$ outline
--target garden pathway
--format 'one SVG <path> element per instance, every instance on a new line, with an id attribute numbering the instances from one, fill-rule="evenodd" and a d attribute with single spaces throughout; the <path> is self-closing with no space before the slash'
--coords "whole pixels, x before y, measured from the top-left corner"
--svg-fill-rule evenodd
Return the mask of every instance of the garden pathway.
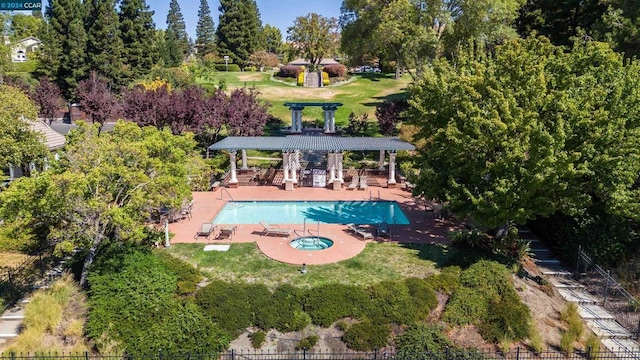
<path id="1" fill-rule="evenodd" d="M 620 325 L 611 314 L 600 305 L 600 301 L 586 290 L 585 286 L 572 279 L 572 272 L 561 265 L 560 261 L 555 258 L 549 249 L 525 229 L 519 229 L 523 239 L 530 241 L 532 258 L 544 276 L 555 288 L 566 301 L 578 304 L 578 312 L 591 331 L 600 338 L 603 345 L 615 355 L 625 359 L 640 359 L 640 345 L 632 339 L 632 334 Z"/>

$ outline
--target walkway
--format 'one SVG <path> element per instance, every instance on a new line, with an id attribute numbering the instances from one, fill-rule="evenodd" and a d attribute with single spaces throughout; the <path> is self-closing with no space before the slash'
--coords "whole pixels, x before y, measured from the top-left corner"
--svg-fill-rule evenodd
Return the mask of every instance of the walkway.
<path id="1" fill-rule="evenodd" d="M 579 313 L 589 329 L 600 338 L 603 345 L 617 356 L 624 356 L 624 359 L 640 359 L 640 345 L 632 339 L 632 334 L 621 326 L 610 313 L 601 307 L 598 299 L 585 290 L 584 286 L 571 278 L 572 272 L 561 265 L 559 260 L 553 257 L 549 249 L 525 229 L 521 229 L 520 233 L 523 239 L 529 240 L 533 259 L 542 273 L 566 301 L 577 304 Z"/>
<path id="2" fill-rule="evenodd" d="M 446 221 L 435 221 L 425 209 L 431 205 L 424 201 L 414 199 L 409 192 L 398 189 L 376 188 L 364 191 L 335 191 L 322 188 L 299 188 L 294 192 L 286 192 L 275 186 L 248 186 L 232 189 L 220 189 L 215 192 L 198 192 L 193 194 L 195 203 L 192 218 L 170 224 L 170 232 L 175 234 L 170 243 L 198 243 L 207 244 L 247 242 L 255 242 L 262 252 L 273 259 L 290 264 L 326 264 L 352 258 L 362 251 L 368 241 L 347 231 L 346 224 L 320 224 L 320 235 L 330 237 L 336 245 L 328 249 L 320 251 L 304 251 L 291 248 L 286 238 L 262 235 L 262 225 L 230 224 L 224 225 L 236 225 L 237 229 L 231 240 L 206 240 L 203 236 L 196 240 L 194 236 L 203 223 L 211 222 L 216 215 L 231 197 L 235 200 L 294 200 L 363 201 L 378 198 L 397 201 L 411 222 L 411 225 L 390 225 L 391 238 L 383 240 L 401 243 L 447 243 L 446 234 L 456 228 L 453 223 Z M 284 221 L 279 224 L 271 224 L 295 230 L 297 234 L 302 234 L 303 224 L 288 224 Z M 315 232 L 317 224 L 307 226 Z"/>

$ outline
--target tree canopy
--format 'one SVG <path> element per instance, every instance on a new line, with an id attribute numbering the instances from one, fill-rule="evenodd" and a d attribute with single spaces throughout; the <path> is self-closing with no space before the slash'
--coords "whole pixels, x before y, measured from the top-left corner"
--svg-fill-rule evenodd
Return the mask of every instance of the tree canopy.
<path id="1" fill-rule="evenodd" d="M 210 9 L 208 4 L 208 0 L 201 0 L 198 12 L 198 21 L 196 29 L 196 42 L 195 44 L 198 56 L 203 57 L 207 54 L 215 52 L 215 28 Z"/>
<path id="2" fill-rule="evenodd" d="M 339 36 L 337 19 L 325 17 L 316 13 L 311 13 L 304 16 L 300 16 L 295 19 L 293 26 L 288 28 L 287 40 L 293 43 L 299 51 L 313 66 L 317 66 L 323 58 L 329 56 L 332 58 L 337 48 Z"/>
<path id="3" fill-rule="evenodd" d="M 440 59 L 411 90 L 411 122 L 420 129 L 415 139 L 420 143 L 420 173 L 417 189 L 426 195 L 448 203 L 453 210 L 463 216 L 471 215 L 479 224 L 494 228 L 512 220 L 521 223 L 538 216 L 547 216 L 556 212 L 575 215 L 596 202 L 605 203 L 610 212 L 638 219 L 639 190 L 637 184 L 640 168 L 640 149 L 637 145 L 640 128 L 639 97 L 640 65 L 635 62 L 627 64 L 604 43 L 578 42 L 569 53 L 543 39 L 530 38 L 525 40 L 513 40 L 495 49 L 495 56 L 486 56 L 484 52 L 463 51 L 454 64 Z"/>
<path id="4" fill-rule="evenodd" d="M 216 35 L 218 43 L 219 56 L 230 56 L 232 62 L 238 64 L 241 68 L 248 64 L 250 56 L 259 48 L 260 42 L 260 32 L 262 25 L 258 8 L 255 0 L 221 0 L 219 8 L 220 15 Z"/>
<path id="5" fill-rule="evenodd" d="M 122 39 L 123 47 L 123 58 L 127 67 L 125 70 L 129 78 L 138 78 L 148 73 L 154 63 L 158 55 L 155 38 L 155 25 L 152 18 L 154 12 L 150 10 L 145 0 L 122 0 L 120 6 L 119 15 L 120 35 Z"/>
<path id="6" fill-rule="evenodd" d="M 186 27 L 183 14 L 182 15 L 181 9 L 177 0 L 171 0 L 169 6 L 169 10 L 166 21 L 167 27 L 166 31 L 169 36 L 173 36 L 182 57 L 185 59 L 189 52 L 189 38 L 186 31 Z"/>

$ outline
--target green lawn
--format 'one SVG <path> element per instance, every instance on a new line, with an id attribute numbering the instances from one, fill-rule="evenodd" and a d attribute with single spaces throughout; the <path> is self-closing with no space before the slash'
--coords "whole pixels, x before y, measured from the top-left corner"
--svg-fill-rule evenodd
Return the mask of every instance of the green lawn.
<path id="1" fill-rule="evenodd" d="M 357 114 L 368 113 L 371 120 L 374 120 L 375 106 L 386 100 L 404 97 L 411 78 L 406 76 L 399 80 L 394 80 L 393 75 L 367 74 L 357 75 L 355 80 L 343 85 L 320 88 L 307 88 L 291 86 L 270 80 L 270 73 L 250 72 L 217 72 L 210 83 L 217 84 L 223 79 L 228 90 L 244 86 L 255 89 L 260 92 L 260 97 L 272 104 L 269 112 L 274 116 L 283 120 L 286 124 L 290 124 L 291 114 L 288 108 L 282 105 L 286 102 L 340 102 L 345 104 L 336 111 L 336 122 L 338 126 L 345 126 L 348 122 L 348 115 L 352 112 Z M 322 108 L 313 107 L 305 109 L 303 113 L 304 121 L 315 122 L 322 127 Z M 200 79 L 197 83 L 205 83 Z"/>
<path id="2" fill-rule="evenodd" d="M 175 244 L 166 251 L 191 263 L 203 272 L 210 280 L 217 279 L 228 281 L 240 281 L 252 283 L 263 283 L 272 288 L 279 284 L 286 283 L 302 287 L 309 287 L 327 283 L 339 283 L 359 285 L 365 285 L 387 280 L 394 280 L 410 277 L 425 277 L 435 273 L 455 254 L 455 250 L 440 246 L 430 245 L 402 245 L 387 243 L 369 243 L 361 254 L 351 259 L 334 264 L 309 266 L 306 274 L 300 274 L 300 266 L 288 265 L 272 260 L 261 253 L 254 242 L 232 244 L 229 252 L 203 252 L 203 244 Z"/>

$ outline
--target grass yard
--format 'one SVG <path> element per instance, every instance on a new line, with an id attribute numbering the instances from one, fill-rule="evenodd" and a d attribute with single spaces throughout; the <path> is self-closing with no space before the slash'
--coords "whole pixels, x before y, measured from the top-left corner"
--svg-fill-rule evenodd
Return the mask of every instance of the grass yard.
<path id="1" fill-rule="evenodd" d="M 283 283 L 304 287 L 309 287 L 329 283 L 339 283 L 357 285 L 367 285 L 386 280 L 397 280 L 409 277 L 425 277 L 438 272 L 438 268 L 442 266 L 455 254 L 456 250 L 434 245 L 407 245 L 387 243 L 369 243 L 361 254 L 351 259 L 334 264 L 309 266 L 306 274 L 300 274 L 300 266 L 284 264 L 273 260 L 262 254 L 254 243 L 238 243 L 232 245 L 228 252 L 204 252 L 202 244 L 175 244 L 166 251 L 191 263 L 203 272 L 210 280 L 239 281 L 250 283 L 263 283 L 271 288 Z"/>
<path id="2" fill-rule="evenodd" d="M 406 76 L 399 80 L 395 80 L 392 75 L 369 74 L 355 75 L 356 79 L 343 85 L 320 88 L 307 88 L 291 86 L 270 80 L 270 73 L 250 72 L 217 72 L 211 83 L 216 84 L 223 80 L 229 90 L 244 86 L 258 90 L 261 98 L 271 103 L 270 114 L 282 120 L 289 125 L 291 120 L 291 111 L 282 104 L 286 102 L 340 102 L 344 104 L 336 112 L 336 125 L 341 126 L 346 126 L 348 122 L 348 117 L 351 112 L 358 114 L 367 113 L 372 121 L 374 121 L 375 106 L 387 100 L 406 97 L 406 89 L 410 81 L 410 77 Z M 321 107 L 306 108 L 303 113 L 303 120 L 307 122 L 316 122 L 321 128 L 323 120 Z M 202 79 L 197 83 L 203 83 Z"/>

